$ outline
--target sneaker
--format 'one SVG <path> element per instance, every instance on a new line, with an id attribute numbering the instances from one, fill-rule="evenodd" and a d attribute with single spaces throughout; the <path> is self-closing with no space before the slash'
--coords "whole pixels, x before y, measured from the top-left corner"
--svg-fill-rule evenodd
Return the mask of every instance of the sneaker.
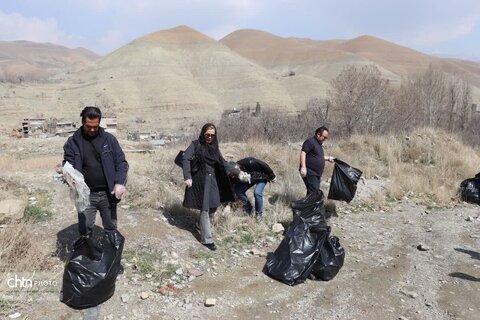
<path id="1" fill-rule="evenodd" d="M 210 250 L 214 251 L 217 250 L 217 245 L 216 247 L 215 243 L 210 243 L 206 244 L 202 244 Z"/>

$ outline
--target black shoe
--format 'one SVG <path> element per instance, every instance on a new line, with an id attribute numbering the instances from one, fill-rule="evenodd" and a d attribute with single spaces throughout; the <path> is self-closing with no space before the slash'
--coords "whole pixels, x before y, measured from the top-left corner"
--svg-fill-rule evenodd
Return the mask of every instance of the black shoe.
<path id="1" fill-rule="evenodd" d="M 215 243 L 210 243 L 206 244 L 202 244 L 210 250 L 214 251 L 217 250 L 217 245 L 216 247 Z"/>

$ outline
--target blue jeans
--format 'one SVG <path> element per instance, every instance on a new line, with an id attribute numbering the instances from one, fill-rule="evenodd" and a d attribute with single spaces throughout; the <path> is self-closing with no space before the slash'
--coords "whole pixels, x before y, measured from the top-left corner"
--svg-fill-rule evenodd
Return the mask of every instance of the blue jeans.
<path id="1" fill-rule="evenodd" d="M 254 195 L 255 201 L 255 216 L 263 216 L 263 192 L 267 182 L 266 180 L 261 180 L 253 184 L 243 183 L 239 183 L 235 184 L 235 191 L 237 195 L 242 201 L 244 204 L 244 209 L 250 216 L 252 213 L 253 207 L 247 195 L 246 196 L 246 191 L 255 185 Z"/>
<path id="2" fill-rule="evenodd" d="M 307 195 L 308 195 L 314 191 L 317 190 L 319 190 L 320 186 L 320 176 L 308 175 L 305 177 L 303 177 L 303 180 L 305 185 L 307 189 Z"/>

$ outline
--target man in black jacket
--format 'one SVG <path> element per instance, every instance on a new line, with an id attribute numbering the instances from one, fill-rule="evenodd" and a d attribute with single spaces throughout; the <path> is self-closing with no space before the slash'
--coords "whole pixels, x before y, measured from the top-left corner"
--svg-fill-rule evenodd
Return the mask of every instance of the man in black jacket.
<path id="1" fill-rule="evenodd" d="M 275 180 L 276 177 L 272 169 L 264 162 L 258 159 L 252 157 L 248 157 L 238 161 L 237 164 L 242 172 L 250 173 L 250 182 L 235 181 L 235 192 L 244 204 L 244 210 L 250 215 L 252 215 L 253 207 L 246 193 L 246 191 L 255 185 L 254 195 L 255 201 L 255 216 L 258 218 L 262 218 L 263 214 L 263 192 L 267 182 L 271 182 Z"/>
<path id="2" fill-rule="evenodd" d="M 83 174 L 86 183 L 90 190 L 90 205 L 82 212 L 78 212 L 78 227 L 81 236 L 90 236 L 93 230 L 97 210 L 100 211 L 103 226 L 105 231 L 115 231 L 117 227 L 117 204 L 124 195 L 127 180 L 128 166 L 124 153 L 115 137 L 100 127 L 101 115 L 100 108 L 88 106 L 81 111 L 82 125 L 66 142 L 64 146 L 64 157 L 63 164 L 68 161 L 74 168 Z M 61 174 L 62 168 L 57 166 L 57 171 Z"/>

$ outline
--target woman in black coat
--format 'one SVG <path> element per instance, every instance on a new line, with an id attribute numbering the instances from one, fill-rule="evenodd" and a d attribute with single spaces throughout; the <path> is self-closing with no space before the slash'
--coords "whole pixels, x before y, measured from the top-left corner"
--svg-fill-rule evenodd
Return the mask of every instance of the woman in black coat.
<path id="1" fill-rule="evenodd" d="M 216 250 L 216 246 L 213 240 L 212 233 L 211 220 L 217 208 L 223 202 L 227 202 L 234 201 L 234 193 L 227 172 L 232 172 L 237 170 L 224 159 L 219 149 L 217 131 L 215 125 L 208 123 L 203 126 L 200 134 L 198 140 L 193 141 L 185 151 L 183 158 L 183 169 L 184 181 L 186 186 L 183 207 L 201 210 L 198 224 L 200 229 L 201 243 L 211 250 Z"/>

